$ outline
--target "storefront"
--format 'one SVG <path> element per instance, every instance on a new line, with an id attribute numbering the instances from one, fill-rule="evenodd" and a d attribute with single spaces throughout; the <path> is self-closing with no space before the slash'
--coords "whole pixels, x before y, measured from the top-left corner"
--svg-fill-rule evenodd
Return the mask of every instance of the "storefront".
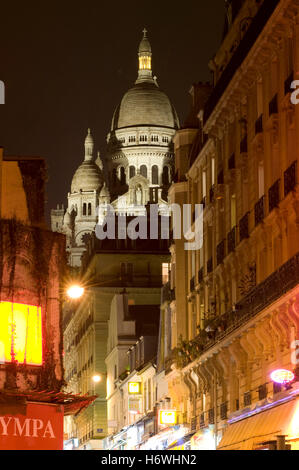
<path id="1" fill-rule="evenodd" d="M 257 408 L 243 412 L 243 414 L 229 421 L 229 424 L 217 449 L 220 450 L 262 450 L 270 448 L 270 443 L 277 442 L 277 436 L 285 436 L 286 444 L 293 450 L 299 450 L 299 397 L 288 396 L 274 402 L 266 404 Z"/>

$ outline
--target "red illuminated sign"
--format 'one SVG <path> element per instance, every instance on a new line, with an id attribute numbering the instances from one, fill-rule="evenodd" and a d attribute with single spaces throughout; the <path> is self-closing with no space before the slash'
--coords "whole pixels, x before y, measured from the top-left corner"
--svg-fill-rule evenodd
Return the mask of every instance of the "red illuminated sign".
<path id="1" fill-rule="evenodd" d="M 32 365 L 42 365 L 42 331 L 41 308 L 37 306 L 8 302 L 0 302 L 0 362 L 11 362 L 13 359 L 19 363 L 24 363 Z"/>
<path id="2" fill-rule="evenodd" d="M 26 409 L 26 415 L 20 414 L 14 414 L 0 415 L 0 450 L 63 450 L 63 407 L 55 405 L 28 403 Z"/>

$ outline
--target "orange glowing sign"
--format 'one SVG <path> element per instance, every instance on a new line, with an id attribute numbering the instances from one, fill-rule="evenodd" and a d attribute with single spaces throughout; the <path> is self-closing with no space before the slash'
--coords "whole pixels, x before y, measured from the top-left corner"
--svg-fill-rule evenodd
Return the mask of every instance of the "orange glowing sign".
<path id="1" fill-rule="evenodd" d="M 16 361 L 19 363 L 34 365 L 42 365 L 42 332 L 41 309 L 40 307 L 24 304 L 8 302 L 0 302 L 0 363 Z"/>
<path id="2" fill-rule="evenodd" d="M 175 425 L 177 421 L 177 413 L 176 411 L 166 410 L 160 410 L 159 413 L 159 422 L 160 424 Z"/>
<path id="3" fill-rule="evenodd" d="M 130 395 L 131 394 L 140 394 L 141 392 L 141 383 L 139 382 L 129 382 L 128 386 Z"/>

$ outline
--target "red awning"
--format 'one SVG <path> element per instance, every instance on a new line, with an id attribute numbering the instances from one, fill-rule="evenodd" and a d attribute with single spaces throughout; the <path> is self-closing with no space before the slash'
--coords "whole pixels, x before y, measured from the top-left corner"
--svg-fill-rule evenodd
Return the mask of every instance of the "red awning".
<path id="1" fill-rule="evenodd" d="M 97 397 L 97 395 L 83 395 L 52 391 L 48 391 L 33 391 L 29 392 L 9 391 L 0 391 L 0 406 L 3 405 L 10 404 L 10 406 L 17 405 L 21 400 L 22 404 L 28 402 L 38 402 L 50 404 L 62 405 L 64 408 L 64 414 L 67 415 L 77 414 L 91 404 Z"/>

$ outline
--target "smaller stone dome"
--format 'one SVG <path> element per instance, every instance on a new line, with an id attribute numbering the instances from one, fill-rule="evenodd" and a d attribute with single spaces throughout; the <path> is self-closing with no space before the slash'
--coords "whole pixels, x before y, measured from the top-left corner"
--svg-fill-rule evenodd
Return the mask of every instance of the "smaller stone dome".
<path id="1" fill-rule="evenodd" d="M 140 43 L 138 52 L 140 53 L 138 54 L 145 53 L 151 53 L 151 46 L 149 41 L 147 37 L 147 30 L 145 29 L 144 28 L 143 33 L 144 35 Z"/>
<path id="2" fill-rule="evenodd" d="M 92 161 L 85 160 L 78 168 L 75 173 L 72 181 L 71 188 L 71 192 L 74 193 L 74 192 L 87 191 L 99 190 L 99 189 L 103 183 L 103 178 L 102 173 L 98 166 Z"/>

